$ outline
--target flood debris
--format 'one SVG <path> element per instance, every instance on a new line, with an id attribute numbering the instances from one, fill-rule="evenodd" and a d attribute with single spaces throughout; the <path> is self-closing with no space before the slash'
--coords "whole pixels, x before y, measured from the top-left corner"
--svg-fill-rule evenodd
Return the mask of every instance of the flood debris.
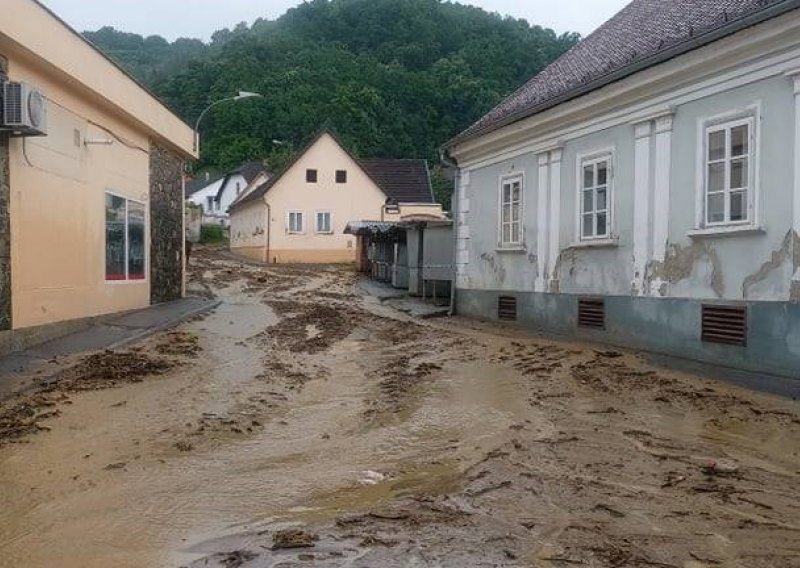
<path id="1" fill-rule="evenodd" d="M 100 562 L 112 566 L 120 550 L 136 565 L 157 565 L 183 541 L 181 552 L 205 551 L 190 567 L 315 566 L 329 568 L 419 565 L 454 568 L 544 566 L 708 568 L 730 564 L 755 568 L 798 567 L 799 531 L 800 414 L 795 403 L 652 366 L 636 353 L 529 336 L 510 328 L 455 318 L 421 322 L 352 293 L 354 273 L 346 267 L 259 266 L 237 261 L 225 253 L 199 247 L 192 259 L 193 289 L 203 286 L 222 300 L 218 314 L 128 350 L 89 361 L 62 360 L 62 385 L 0 405 L 0 483 L 14 487 L 3 506 L 15 529 L 51 544 L 38 549 L 23 537 L 4 539 L 0 552 L 11 565 L 74 568 Z M 98 541 L 115 542 L 114 553 L 81 537 L 98 529 Z M 147 508 L 146 522 L 128 511 Z M 55 443 L 74 452 L 46 452 Z M 191 539 L 197 532 L 209 536 L 203 543 Z M 145 536 L 156 551 L 140 546 Z M 53 506 L 39 507 L 44 494 Z M 115 395 L 103 389 L 125 387 Z M 48 435 L 30 435 L 52 427 Z"/>
<path id="2" fill-rule="evenodd" d="M 300 528 L 289 528 L 274 532 L 272 539 L 272 550 L 292 549 L 301 548 L 310 548 L 315 546 L 316 542 L 319 538 L 318 536 Z"/>

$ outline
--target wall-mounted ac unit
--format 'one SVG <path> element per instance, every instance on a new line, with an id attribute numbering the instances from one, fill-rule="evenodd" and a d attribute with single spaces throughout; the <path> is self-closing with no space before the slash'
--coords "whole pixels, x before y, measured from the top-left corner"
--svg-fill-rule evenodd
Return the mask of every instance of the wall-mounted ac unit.
<path id="1" fill-rule="evenodd" d="M 43 93 L 26 83 L 8 81 L 3 83 L 3 106 L 2 129 L 11 131 L 13 136 L 42 136 L 47 134 L 47 99 Z"/>

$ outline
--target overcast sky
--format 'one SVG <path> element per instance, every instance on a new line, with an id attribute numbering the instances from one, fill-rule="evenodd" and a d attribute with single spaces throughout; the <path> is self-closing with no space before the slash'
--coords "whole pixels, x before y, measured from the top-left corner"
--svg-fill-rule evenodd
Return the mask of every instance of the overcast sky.
<path id="1" fill-rule="evenodd" d="M 41 0 L 78 31 L 93 30 L 108 24 L 125 31 L 148 35 L 158 34 L 172 41 L 178 37 L 195 37 L 208 40 L 214 31 L 245 21 L 249 23 L 259 17 L 274 19 L 301 0 Z M 533 23 L 552 28 L 558 32 L 577 31 L 585 36 L 624 6 L 629 0 L 471 0 L 465 3 L 480 6 L 487 10 L 526 19 Z"/>

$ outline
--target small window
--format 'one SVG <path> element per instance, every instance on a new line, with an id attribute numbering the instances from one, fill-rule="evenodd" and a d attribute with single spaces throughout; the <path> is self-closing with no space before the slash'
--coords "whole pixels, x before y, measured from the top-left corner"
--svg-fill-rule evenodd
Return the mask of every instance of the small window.
<path id="1" fill-rule="evenodd" d="M 288 233 L 299 234 L 304 232 L 304 227 L 303 212 L 289 212 L 288 217 Z"/>
<path id="2" fill-rule="evenodd" d="M 705 135 L 704 184 L 705 222 L 707 226 L 748 223 L 752 221 L 753 189 L 753 118 L 747 118 L 740 120 L 707 127 Z"/>
<path id="3" fill-rule="evenodd" d="M 106 193 L 105 206 L 106 211 L 105 246 L 105 256 L 106 260 L 105 277 L 106 281 L 127 281 L 144 280 L 146 276 L 146 213 L 144 204 Z"/>
<path id="4" fill-rule="evenodd" d="M 318 177 L 318 173 L 316 169 L 307 169 L 306 172 L 306 179 L 307 183 L 317 183 Z"/>
<path id="5" fill-rule="evenodd" d="M 608 238 L 610 234 L 610 198 L 611 176 L 611 157 L 607 155 L 600 158 L 586 159 L 581 162 L 579 185 L 580 189 L 580 236 L 582 240 L 586 240 Z"/>
<path id="6" fill-rule="evenodd" d="M 213 212 L 214 208 L 214 197 L 209 195 L 206 199 L 206 212 L 209 213 Z"/>
<path id="7" fill-rule="evenodd" d="M 500 215 L 500 231 L 499 240 L 501 246 L 513 246 L 522 244 L 522 210 L 523 180 L 522 176 L 515 176 L 510 178 L 504 178 L 501 183 L 501 189 L 500 204 L 501 208 Z"/>
<path id="8" fill-rule="evenodd" d="M 344 184 L 347 183 L 347 171 L 345 170 L 337 170 L 336 173 L 336 183 L 340 184 Z"/>
<path id="9" fill-rule="evenodd" d="M 241 186 L 240 182 L 237 182 L 236 185 L 236 194 L 239 195 L 241 191 Z"/>
<path id="10" fill-rule="evenodd" d="M 316 232 L 319 233 L 328 234 L 332 233 L 331 213 L 326 211 L 322 211 L 316 213 Z"/>

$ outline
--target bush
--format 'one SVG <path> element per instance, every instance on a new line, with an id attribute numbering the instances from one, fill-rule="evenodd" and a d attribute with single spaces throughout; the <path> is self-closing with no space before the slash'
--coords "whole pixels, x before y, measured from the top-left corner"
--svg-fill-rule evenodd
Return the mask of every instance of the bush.
<path id="1" fill-rule="evenodd" d="M 224 227 L 220 225 L 212 224 L 205 224 L 201 226 L 200 242 L 204 244 L 217 244 L 226 242 L 227 240 Z"/>

